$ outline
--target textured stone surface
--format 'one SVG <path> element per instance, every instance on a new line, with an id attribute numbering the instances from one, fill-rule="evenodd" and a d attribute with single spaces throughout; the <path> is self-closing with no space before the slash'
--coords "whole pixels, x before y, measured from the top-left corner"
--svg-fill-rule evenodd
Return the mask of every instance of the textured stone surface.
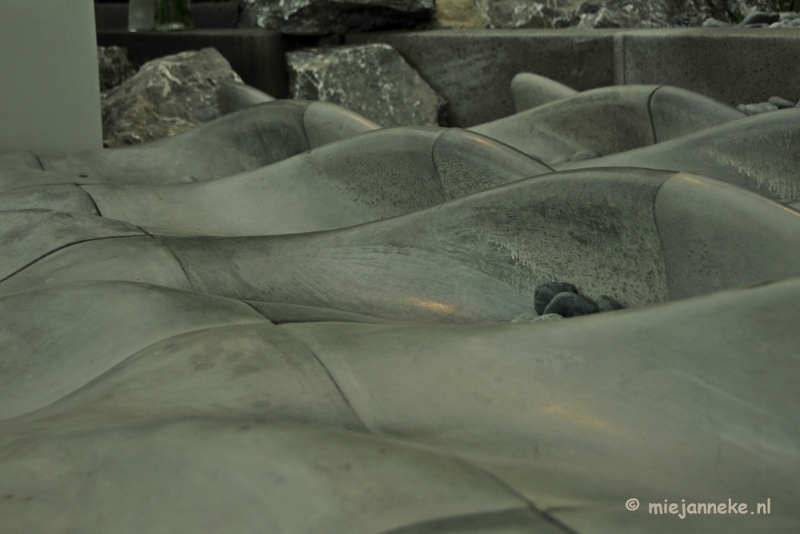
<path id="1" fill-rule="evenodd" d="M 370 45 L 298 50 L 287 54 L 289 73 L 290 93 L 293 98 L 325 101 L 334 103 L 358 113 L 384 126 L 437 125 L 446 103 L 391 46 L 379 44 Z"/>
<path id="2" fill-rule="evenodd" d="M 278 31 L 285 34 L 308 35 L 355 32 L 385 27 L 409 27 L 419 22 L 430 19 L 434 11 L 434 0 L 247 0 L 243 0 L 243 7 L 238 24 L 239 27 L 259 27 Z"/>
<path id="3" fill-rule="evenodd" d="M 102 100 L 104 143 L 107 147 L 123 146 L 156 140 L 189 130 L 220 116 L 215 90 L 224 79 L 241 80 L 225 59 L 214 48 L 206 48 L 197 52 L 184 52 L 151 61 L 143 65 L 138 73 L 119 86 L 105 93 Z"/>
<path id="4" fill-rule="evenodd" d="M 127 51 L 125 48 L 116 46 L 104 47 L 100 46 L 98 49 L 98 57 L 100 81 L 100 87 L 101 91 L 106 91 L 119 85 L 135 74 L 135 69 L 128 59 Z"/>

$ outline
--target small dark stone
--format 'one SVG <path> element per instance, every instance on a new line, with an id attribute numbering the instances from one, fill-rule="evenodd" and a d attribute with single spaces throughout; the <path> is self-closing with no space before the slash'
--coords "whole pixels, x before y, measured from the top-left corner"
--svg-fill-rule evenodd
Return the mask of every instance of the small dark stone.
<path id="1" fill-rule="evenodd" d="M 597 300 L 597 307 L 599 312 L 612 311 L 622 309 L 625 307 L 615 299 L 606 295 L 600 295 Z"/>
<path id="2" fill-rule="evenodd" d="M 795 103 L 783 98 L 776 96 L 772 96 L 768 99 L 768 103 L 773 105 L 780 109 L 785 109 L 795 107 L 796 105 Z"/>
<path id="3" fill-rule="evenodd" d="M 568 283 L 554 282 L 547 282 L 536 287 L 534 293 L 534 308 L 539 315 L 543 314 L 545 309 L 554 297 L 559 293 L 566 292 L 577 293 L 577 290 L 574 285 Z"/>
<path id="4" fill-rule="evenodd" d="M 751 24 L 771 24 L 780 20 L 780 13 L 760 12 L 753 12 L 745 17 L 741 23 L 741 26 L 745 27 Z"/>
<path id="5" fill-rule="evenodd" d="M 543 311 L 542 315 L 554 313 L 566 317 L 573 317 L 596 313 L 598 312 L 598 307 L 593 302 L 582 296 L 575 293 L 567 292 L 563 292 L 558 294 L 554 297 Z"/>

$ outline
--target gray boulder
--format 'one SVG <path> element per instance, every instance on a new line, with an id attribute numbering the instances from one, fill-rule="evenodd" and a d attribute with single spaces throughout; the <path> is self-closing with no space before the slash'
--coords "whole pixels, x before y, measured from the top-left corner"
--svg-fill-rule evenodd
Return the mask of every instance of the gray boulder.
<path id="1" fill-rule="evenodd" d="M 107 91 L 121 84 L 134 75 L 136 71 L 128 59 L 127 54 L 127 48 L 112 46 L 110 47 L 98 47 L 98 61 L 100 81 L 100 91 Z"/>
<path id="2" fill-rule="evenodd" d="M 419 22 L 429 20 L 434 12 L 435 0 L 242 0 L 242 10 L 238 24 L 239 27 L 259 27 L 287 34 L 304 35 L 319 35 L 363 31 L 377 28 L 392 27 L 410 27 Z"/>
<path id="3" fill-rule="evenodd" d="M 508 29 L 517 28 L 557 28 L 570 27 L 593 28 L 639 28 L 685 26 L 699 26 L 707 20 L 713 20 L 705 26 L 722 25 L 738 22 L 755 12 L 768 11 L 770 6 L 766 0 L 554 0 L 538 2 L 526 0 L 479 0 L 472 2 L 445 0 L 437 3 L 437 22 L 445 27 L 487 27 Z M 466 4 L 470 9 L 455 9 Z M 480 26 L 482 18 L 487 20 L 486 24 Z"/>
<path id="4" fill-rule="evenodd" d="M 151 141 L 186 131 L 219 117 L 220 113 L 215 90 L 223 80 L 242 81 L 231 68 L 226 59 L 213 48 L 206 48 L 199 51 L 189 51 L 153 60 L 143 65 L 137 73 L 121 85 L 102 94 L 102 108 L 104 143 L 107 147 L 123 146 Z"/>
<path id="5" fill-rule="evenodd" d="M 370 45 L 298 50 L 287 54 L 289 73 L 290 94 L 292 98 L 332 102 L 364 116 L 386 127 L 422 125 L 437 125 L 447 102 L 431 88 L 393 47 L 383 44 L 368 44 Z"/>

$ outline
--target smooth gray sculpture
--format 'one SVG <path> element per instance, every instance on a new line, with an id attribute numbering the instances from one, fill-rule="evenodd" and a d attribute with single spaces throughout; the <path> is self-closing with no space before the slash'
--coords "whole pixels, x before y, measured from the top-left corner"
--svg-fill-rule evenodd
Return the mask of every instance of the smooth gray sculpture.
<path id="1" fill-rule="evenodd" d="M 800 214 L 744 189 L 694 175 L 639 169 L 590 169 L 567 173 L 555 173 L 511 183 L 403 216 L 334 231 L 282 236 L 214 238 L 210 237 L 106 238 L 100 233 L 70 237 L 92 220 L 93 232 L 106 232 L 106 225 L 119 222 L 87 215 L 67 217 L 35 210 L 1 212 L 12 228 L 0 237 L 0 245 L 35 250 L 39 261 L 10 255 L 0 260 L 0 293 L 5 294 L 56 283 L 83 280 L 137 280 L 245 300 L 258 308 L 260 303 L 289 305 L 290 313 L 320 308 L 397 322 L 452 323 L 507 321 L 534 309 L 534 289 L 551 280 L 569 281 L 591 300 L 607 294 L 628 308 L 699 295 L 765 280 L 800 276 Z M 34 249 L 13 228 L 35 224 L 49 232 Z M 271 318 L 284 322 L 280 307 Z"/>
<path id="2" fill-rule="evenodd" d="M 168 185 L 55 185 L 22 187 L 0 194 L 0 209 L 43 209 L 81 213 L 99 213 L 106 217 L 135 224 L 152 233 L 203 235 L 272 235 L 335 229 L 406 214 L 489 188 L 553 171 L 549 167 L 503 144 L 475 133 L 457 129 L 429 128 L 396 128 L 375 131 L 326 145 L 268 166 L 232 176 L 203 182 Z M 4 180 L 0 174 L 0 189 Z"/>
<path id="3" fill-rule="evenodd" d="M 0 511 L 11 533 L 69 529 L 87 532 L 234 531 L 258 532 L 267 522 L 275 532 L 619 532 L 674 532 L 678 517 L 648 514 L 648 502 L 745 502 L 750 510 L 771 498 L 770 515 L 694 515 L 679 523 L 681 533 L 791 532 L 800 526 L 793 498 L 800 473 L 797 418 L 800 365 L 795 355 L 800 336 L 792 321 L 800 312 L 800 280 L 795 279 L 632 311 L 622 311 L 542 324 L 470 327 L 319 324 L 272 325 L 241 302 L 148 285 L 118 282 L 66 284 L 0 297 L 4 336 L 0 340 L 5 367 L 0 377 Z M 624 503 L 635 496 L 642 505 L 629 512 Z"/>
<path id="4" fill-rule="evenodd" d="M 651 146 L 587 161 L 560 164 L 557 168 L 566 170 L 593 167 L 641 167 L 691 172 L 700 174 L 743 187 L 780 202 L 789 203 L 800 201 L 800 179 L 796 176 L 800 158 L 796 148 L 800 140 L 800 109 L 788 109 L 778 112 L 749 117 Z"/>
<path id="5" fill-rule="evenodd" d="M 251 86 L 230 80 L 223 80 L 217 89 L 216 94 L 220 113 L 224 115 L 238 111 L 258 104 L 275 100 L 275 98 Z"/>
<path id="6" fill-rule="evenodd" d="M 712 99 L 684 89 L 666 86 L 629 85 L 602 88 L 583 92 L 495 121 L 469 128 L 474 131 L 503 142 L 550 165 L 568 161 L 581 151 L 592 151 L 604 156 L 652 145 L 745 117 L 743 113 Z"/>
<path id="7" fill-rule="evenodd" d="M 235 174 L 274 163 L 321 145 L 379 128 L 367 119 L 332 104 L 317 102 L 279 100 L 262 104 L 222 117 L 207 124 L 181 134 L 142 145 L 118 149 L 56 154 L 38 154 L 34 156 L 43 170 L 80 178 L 121 183 L 164 184 L 209 180 Z M 14 169 L 31 160 L 27 153 L 0 154 L 0 171 Z M 26 167 L 31 168 L 33 163 L 27 163 Z"/>
<path id="8" fill-rule="evenodd" d="M 511 91 L 516 113 L 530 109 L 558 100 L 576 95 L 578 91 L 561 83 L 546 77 L 531 73 L 522 72 L 515 75 L 511 82 Z"/>

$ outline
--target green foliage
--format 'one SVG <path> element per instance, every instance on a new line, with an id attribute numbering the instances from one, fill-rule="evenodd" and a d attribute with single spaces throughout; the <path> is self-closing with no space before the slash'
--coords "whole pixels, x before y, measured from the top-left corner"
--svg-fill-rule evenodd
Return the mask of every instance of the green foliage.
<path id="1" fill-rule="evenodd" d="M 191 28 L 193 26 L 189 4 L 189 0 L 157 0 L 157 7 L 155 15 L 155 19 L 156 27 L 167 27 L 175 24 L 182 25 L 186 28 Z"/>
<path id="2" fill-rule="evenodd" d="M 769 0 L 768 5 L 776 12 L 785 12 L 796 11 L 796 0 Z"/>
<path id="3" fill-rule="evenodd" d="M 728 16 L 733 24 L 737 24 L 741 23 L 744 19 L 744 17 L 740 10 L 733 11 L 726 9 Z"/>

